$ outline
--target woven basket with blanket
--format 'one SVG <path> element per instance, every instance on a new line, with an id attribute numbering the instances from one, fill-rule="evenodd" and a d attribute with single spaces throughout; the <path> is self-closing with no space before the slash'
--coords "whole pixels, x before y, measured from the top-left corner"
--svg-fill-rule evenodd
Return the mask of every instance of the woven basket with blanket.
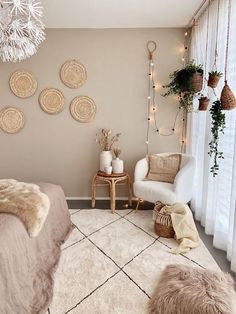
<path id="1" fill-rule="evenodd" d="M 162 237 L 169 238 L 173 238 L 175 234 L 172 223 L 171 216 L 169 213 L 160 213 L 161 208 L 165 206 L 165 205 L 160 202 L 157 202 L 154 208 L 153 213 L 153 219 L 155 222 L 155 230 L 156 234 Z"/>
<path id="2" fill-rule="evenodd" d="M 171 252 L 175 254 L 186 253 L 191 249 L 197 247 L 200 243 L 200 239 L 195 224 L 192 213 L 190 209 L 187 204 L 180 203 L 176 203 L 172 205 L 164 205 L 158 202 L 155 206 L 154 213 L 155 227 L 156 233 L 160 236 L 169 238 L 174 237 L 178 244 L 178 246 L 171 249 Z"/>

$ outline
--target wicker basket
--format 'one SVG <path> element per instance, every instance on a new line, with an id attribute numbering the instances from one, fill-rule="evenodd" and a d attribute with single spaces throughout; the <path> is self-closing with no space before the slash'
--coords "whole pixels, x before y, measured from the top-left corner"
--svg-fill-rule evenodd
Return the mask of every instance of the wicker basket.
<path id="1" fill-rule="evenodd" d="M 201 111 L 206 111 L 210 100 L 208 97 L 201 97 L 199 100 L 199 106 L 198 110 Z"/>
<path id="2" fill-rule="evenodd" d="M 195 92 L 200 92 L 202 90 L 203 82 L 203 75 L 201 73 L 197 72 L 193 74 L 192 81 L 192 85 L 194 89 Z"/>
<path id="3" fill-rule="evenodd" d="M 220 76 L 209 74 L 209 76 L 208 80 L 207 85 L 212 88 L 216 88 L 220 79 Z"/>
<path id="4" fill-rule="evenodd" d="M 223 110 L 231 110 L 235 108 L 236 106 L 236 99 L 233 93 L 230 88 L 227 84 L 227 82 L 225 82 L 225 86 L 224 86 L 222 91 L 221 94 L 221 99 Z"/>
<path id="5" fill-rule="evenodd" d="M 171 216 L 168 214 L 160 213 L 161 208 L 166 205 L 159 202 L 157 202 L 154 208 L 154 212 L 153 214 L 155 222 L 155 230 L 156 234 L 162 237 L 169 238 L 174 238 L 175 233 L 172 225 Z"/>

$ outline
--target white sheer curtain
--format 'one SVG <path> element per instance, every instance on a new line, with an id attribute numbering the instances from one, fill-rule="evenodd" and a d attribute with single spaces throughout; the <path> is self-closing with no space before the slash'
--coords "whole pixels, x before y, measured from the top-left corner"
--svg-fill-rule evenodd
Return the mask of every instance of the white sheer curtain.
<path id="1" fill-rule="evenodd" d="M 213 246 L 226 251 L 228 260 L 231 261 L 231 269 L 236 273 L 236 109 L 229 111 L 225 111 L 226 117 L 226 128 L 224 134 L 220 135 L 220 151 L 224 152 L 225 159 L 219 161 L 220 170 L 218 175 L 214 179 L 210 171 L 212 162 L 208 154 L 211 137 L 211 118 L 209 111 L 205 112 L 198 112 L 195 110 L 188 115 L 187 151 L 196 157 L 197 165 L 195 180 L 194 196 L 191 203 L 196 219 L 201 221 L 206 233 L 214 236 Z M 217 22 L 218 2 L 219 1 L 219 18 L 218 47 L 217 70 L 223 72 L 225 63 L 225 52 L 227 33 L 228 9 L 229 0 L 214 0 L 211 3 L 209 9 L 204 12 L 197 22 L 197 26 L 193 27 L 190 51 L 190 58 L 203 65 L 207 72 L 212 70 L 214 62 Z M 236 95 L 236 0 L 232 0 L 229 52 L 228 61 L 228 84 Z M 212 103 L 216 98 L 211 89 L 205 86 L 205 91 L 209 96 Z M 220 83 L 215 91 L 219 98 L 224 82 L 224 78 L 222 78 Z M 197 100 L 195 100 L 194 107 L 197 108 Z M 207 42 L 207 55 L 206 52 L 206 40 Z"/>

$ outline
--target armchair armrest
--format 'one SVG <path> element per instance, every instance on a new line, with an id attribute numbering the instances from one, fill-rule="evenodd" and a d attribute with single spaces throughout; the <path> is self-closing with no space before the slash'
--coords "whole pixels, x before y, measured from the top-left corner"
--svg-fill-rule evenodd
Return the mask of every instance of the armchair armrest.
<path id="1" fill-rule="evenodd" d="M 193 184 L 195 168 L 195 158 L 193 157 L 189 157 L 189 159 L 186 164 L 180 170 L 177 174 L 174 181 L 174 190 L 176 194 L 178 199 L 180 199 L 184 202 L 186 203 L 190 201 L 192 196 Z"/>
<path id="2" fill-rule="evenodd" d="M 144 158 L 140 160 L 136 163 L 134 174 L 134 181 L 141 181 L 146 177 L 148 170 L 148 163 L 146 158 Z"/>

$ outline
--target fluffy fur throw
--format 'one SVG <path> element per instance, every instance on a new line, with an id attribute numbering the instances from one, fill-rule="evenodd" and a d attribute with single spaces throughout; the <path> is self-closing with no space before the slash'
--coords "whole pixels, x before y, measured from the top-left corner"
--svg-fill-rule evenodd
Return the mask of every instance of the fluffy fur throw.
<path id="1" fill-rule="evenodd" d="M 222 272 L 217 272 L 195 267 L 190 267 L 183 265 L 168 265 L 163 272 L 156 290 L 150 302 L 150 314 L 213 314 L 235 314 L 236 312 L 235 304 L 236 294 L 234 290 L 234 282 L 230 275 Z"/>
<path id="2" fill-rule="evenodd" d="M 25 183 L 10 179 L 0 180 L 0 212 L 5 213 L 13 214 L 20 218 L 24 224 L 27 230 L 30 237 L 36 237 L 39 233 L 42 228 L 47 216 L 49 210 L 50 204 L 48 196 L 41 192 L 38 186 L 34 184 Z"/>

